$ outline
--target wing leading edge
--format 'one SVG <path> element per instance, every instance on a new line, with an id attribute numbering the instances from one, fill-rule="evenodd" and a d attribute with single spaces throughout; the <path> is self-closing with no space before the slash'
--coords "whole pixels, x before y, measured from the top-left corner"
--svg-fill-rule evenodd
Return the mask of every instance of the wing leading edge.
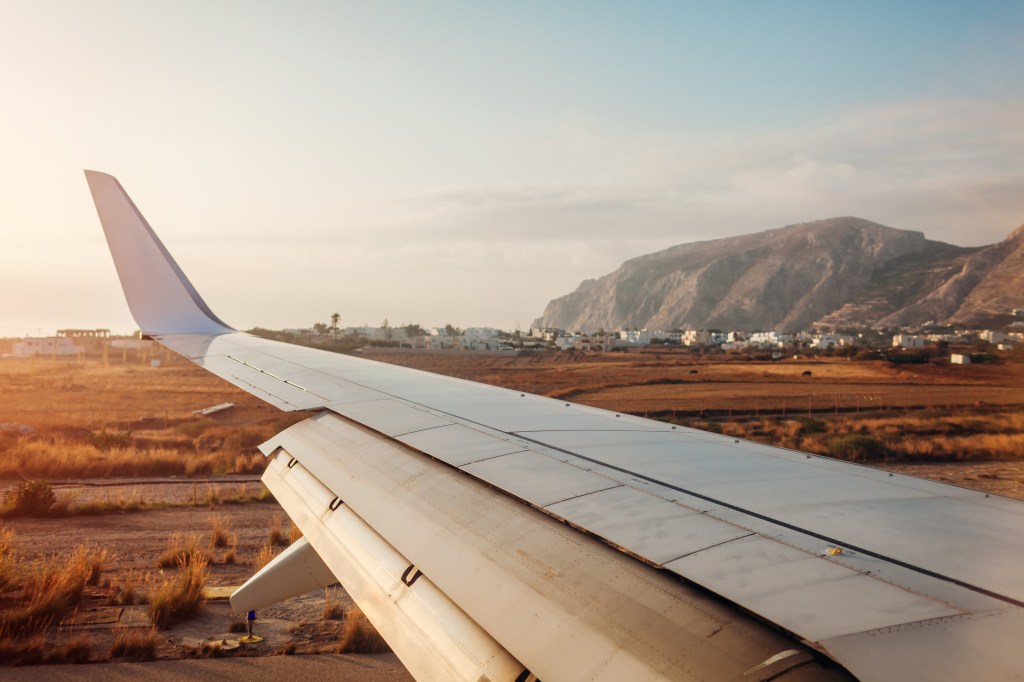
<path id="1" fill-rule="evenodd" d="M 114 178 L 86 172 L 129 305 L 145 332 L 204 368 L 283 409 L 321 411 L 266 443 L 268 484 L 331 572 L 343 581 L 418 679 L 498 679 L 519 666 L 545 679 L 800 679 L 832 674 L 800 640 L 826 652 L 861 679 L 973 679 L 982 676 L 1013 678 L 1024 661 L 1013 643 L 1024 631 L 1024 587 L 1015 568 L 1024 556 L 1024 505 L 1012 500 L 564 402 L 252 337 L 228 328 L 206 306 Z M 394 584 L 394 566 L 419 570 L 425 587 Z M 480 634 L 465 648 L 437 634 L 452 629 Z M 429 607 L 403 595 L 418 589 L 444 597 Z M 493 677 L 464 661 L 502 661 Z"/>

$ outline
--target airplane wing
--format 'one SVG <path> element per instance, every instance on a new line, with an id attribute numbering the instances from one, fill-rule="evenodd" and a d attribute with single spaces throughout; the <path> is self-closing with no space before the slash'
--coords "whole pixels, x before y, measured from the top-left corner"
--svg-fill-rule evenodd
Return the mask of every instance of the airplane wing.
<path id="1" fill-rule="evenodd" d="M 284 410 L 316 412 L 260 447 L 270 461 L 263 479 L 305 536 L 247 582 L 231 599 L 236 608 L 253 609 L 339 580 L 414 676 L 421 680 L 893 680 L 1024 679 L 1024 502 L 743 440 L 387 364 L 266 340 L 233 330 L 211 312 L 119 184 L 108 174 L 85 172 L 131 310 L 145 334 L 240 388 Z"/>

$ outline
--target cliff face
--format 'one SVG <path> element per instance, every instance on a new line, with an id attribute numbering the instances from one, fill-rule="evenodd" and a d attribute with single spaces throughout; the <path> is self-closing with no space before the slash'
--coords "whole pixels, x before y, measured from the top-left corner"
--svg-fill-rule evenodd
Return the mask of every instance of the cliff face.
<path id="1" fill-rule="evenodd" d="M 1024 305 L 1024 226 L 1000 244 L 978 248 L 963 248 L 925 239 L 921 233 L 895 229 L 847 216 L 737 237 L 681 245 L 627 261 L 618 270 L 598 279 L 584 281 L 575 292 L 551 301 L 534 326 L 589 330 L 643 327 L 651 329 L 695 328 L 800 330 L 820 321 L 843 325 L 874 324 L 913 324 L 929 320 L 976 324 Z"/>

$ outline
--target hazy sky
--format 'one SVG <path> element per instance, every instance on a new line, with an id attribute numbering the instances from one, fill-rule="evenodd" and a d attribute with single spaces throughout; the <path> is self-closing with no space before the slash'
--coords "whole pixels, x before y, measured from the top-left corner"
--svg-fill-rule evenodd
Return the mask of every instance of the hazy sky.
<path id="1" fill-rule="evenodd" d="M 625 259 L 678 243 L 757 231 L 825 217 L 854 215 L 965 246 L 999 241 L 1024 219 L 1024 2 L 432 2 L 0 1 L 0 335 L 48 334 L 62 325 L 134 330 L 81 171 L 99 169 L 117 176 L 215 312 L 238 328 L 308 326 L 339 312 L 344 325 L 380 322 L 528 327 L 547 301 L 615 268 Z"/>

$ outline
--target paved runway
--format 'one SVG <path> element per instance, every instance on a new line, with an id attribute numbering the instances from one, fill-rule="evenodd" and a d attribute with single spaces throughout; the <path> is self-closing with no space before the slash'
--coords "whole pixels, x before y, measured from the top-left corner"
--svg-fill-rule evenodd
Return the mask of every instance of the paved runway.
<path id="1" fill-rule="evenodd" d="M 252 657 L 221 659 L 200 659 L 130 663 L 30 666 L 14 668 L 3 668 L 0 677 L 9 682 L 39 682 L 49 680 L 93 682 L 135 682 L 141 679 L 157 682 L 168 682 L 186 679 L 192 682 L 280 681 L 286 679 L 299 679 L 305 682 L 325 681 L 342 682 L 412 682 L 412 678 L 393 654 L 377 655 L 334 655 Z"/>

